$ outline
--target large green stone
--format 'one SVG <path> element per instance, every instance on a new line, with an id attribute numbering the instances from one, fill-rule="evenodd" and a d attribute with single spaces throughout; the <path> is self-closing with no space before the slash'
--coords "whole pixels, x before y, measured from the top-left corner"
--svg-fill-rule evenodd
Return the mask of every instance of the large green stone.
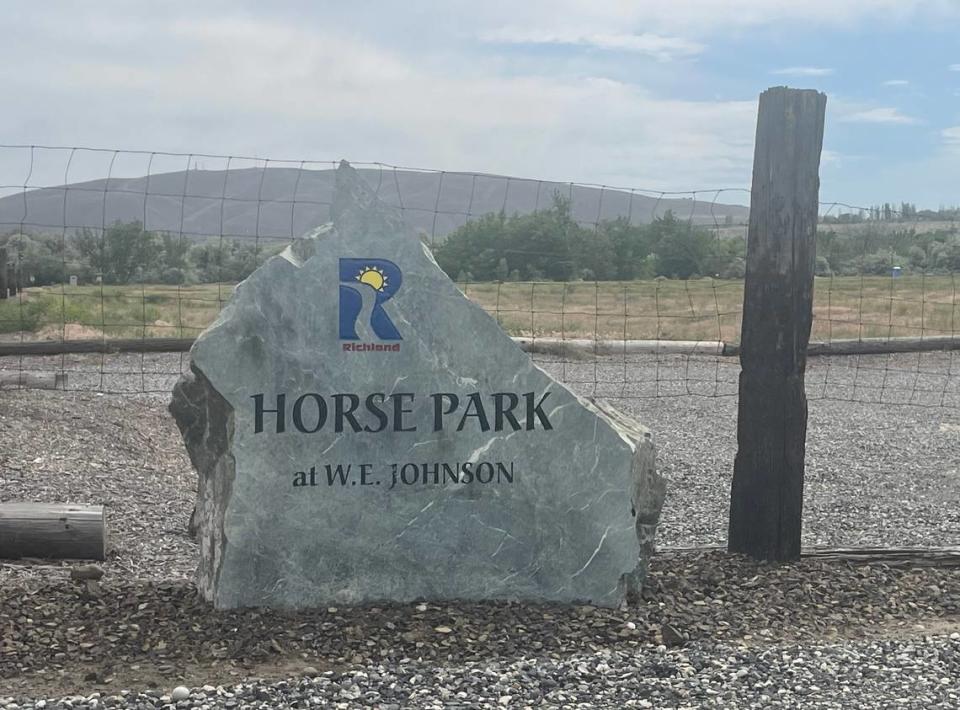
<path id="1" fill-rule="evenodd" d="M 199 588 L 217 607 L 260 606 L 292 608 L 383 600 L 482 599 L 582 601 L 611 606 L 639 591 L 664 495 L 649 431 L 604 404 L 582 399 L 534 365 L 489 315 L 462 295 L 395 210 L 383 206 L 350 166 L 339 168 L 330 225 L 305 235 L 243 282 L 216 322 L 199 337 L 191 353 L 193 370 L 176 385 L 171 406 L 200 479 L 195 521 L 200 544 Z M 347 309 L 347 327 L 355 325 L 358 339 L 342 339 L 341 306 Z M 401 339 L 382 339 L 384 314 Z"/>

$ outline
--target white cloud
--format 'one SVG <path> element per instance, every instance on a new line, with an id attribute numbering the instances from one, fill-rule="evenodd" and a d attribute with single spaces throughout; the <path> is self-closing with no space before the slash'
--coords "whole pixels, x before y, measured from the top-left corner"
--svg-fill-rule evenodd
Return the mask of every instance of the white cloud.
<path id="1" fill-rule="evenodd" d="M 957 0 L 781 0 L 524 0 L 418 0 L 407 7 L 381 0 L 365 3 L 316 3 L 292 0 L 266 5 L 248 0 L 170 0 L 131 8 L 122 0 L 80 4 L 51 0 L 14 10 L 9 25 L 17 27 L 0 49 L 0 81 L 18 100 L 16 111 L 0 112 L 0 133 L 6 141 L 305 158 L 371 160 L 441 169 L 480 171 L 668 190 L 748 185 L 756 117 L 756 96 L 738 88 L 749 78 L 736 74 L 716 90 L 725 99 L 677 100 L 674 95 L 710 97 L 708 68 L 690 80 L 687 64 L 656 65 L 602 52 L 506 52 L 475 39 L 585 47 L 659 58 L 695 58 L 716 35 L 751 46 L 758 35 L 862 27 L 914 27 L 960 17 Z M 919 122 L 895 109 L 840 103 L 830 96 L 831 119 L 896 124 Z M 858 197 L 874 188 L 874 175 L 833 168 L 852 159 L 825 151 L 823 160 L 831 180 L 844 179 Z M 936 180 L 917 172 L 917 189 L 947 191 L 960 163 L 955 158 L 940 165 Z M 891 181 L 903 179 L 890 158 Z M 614 64 L 627 66 L 622 74 L 608 71 Z M 805 61 L 833 63 L 819 55 Z M 603 75 L 629 76 L 621 83 Z"/>
<path id="2" fill-rule="evenodd" d="M 901 86 L 906 86 L 910 83 L 908 80 L 898 79 L 892 79 L 883 82 L 883 85 L 888 86 L 894 87 Z"/>
<path id="3" fill-rule="evenodd" d="M 960 126 L 954 126 L 942 130 L 941 135 L 947 146 L 952 149 L 960 149 Z"/>
<path id="4" fill-rule="evenodd" d="M 535 28 L 560 33 L 618 33 L 639 31 L 698 38 L 721 35 L 733 30 L 779 25 L 789 30 L 798 23 L 844 29 L 866 22 L 878 27 L 902 27 L 904 23 L 936 23 L 960 18 L 960 6 L 953 0 L 772 0 L 648 0 L 632 2 L 622 0 L 529 0 L 519 3 L 514 0 L 485 0 L 482 4 L 472 0 L 447 0 L 447 10 L 466 14 L 479 32 L 501 27 L 507 17 L 511 26 L 528 30 Z"/>
<path id="5" fill-rule="evenodd" d="M 856 111 L 843 115 L 838 119 L 844 122 L 855 123 L 892 124 L 898 124 L 907 125 L 921 123 L 918 119 L 901 113 L 898 109 L 891 107 L 881 107 Z"/>
<path id="6" fill-rule="evenodd" d="M 537 30 L 525 30 L 512 27 L 506 27 L 484 33 L 480 37 L 484 42 L 511 44 L 547 44 L 581 46 L 609 50 L 634 52 L 649 55 L 661 61 L 696 55 L 704 51 L 705 46 L 700 43 L 677 37 L 672 37 L 646 33 L 639 34 Z"/>
<path id="7" fill-rule="evenodd" d="M 823 148 L 821 152 L 821 166 L 840 166 L 844 160 L 851 157 L 844 155 L 837 151 L 831 149 Z"/>
<path id="8" fill-rule="evenodd" d="M 771 74 L 777 75 L 794 76 L 826 76 L 834 74 L 834 69 L 829 68 L 802 66 L 778 69 L 771 71 Z"/>
<path id="9" fill-rule="evenodd" d="M 52 56 L 43 83 L 23 73 L 18 81 L 43 88 L 30 94 L 44 116 L 56 116 L 49 106 L 110 106 L 110 110 L 73 111 L 70 121 L 57 122 L 54 131 L 42 132 L 32 114 L 0 114 L 0 133 L 29 142 L 54 142 L 155 150 L 274 156 L 326 160 L 341 158 L 452 170 L 467 170 L 665 190 L 681 190 L 744 186 L 749 180 L 757 102 L 674 100 L 622 82 L 576 74 L 501 73 L 484 62 L 430 62 L 414 53 L 393 50 L 335 27 L 321 28 L 287 22 L 225 17 L 221 19 L 183 19 L 155 27 L 155 45 L 165 49 L 159 61 L 118 63 L 118 53 L 77 51 L 66 69 Z"/>
<path id="10" fill-rule="evenodd" d="M 956 64 L 953 64 L 948 67 L 949 71 L 956 72 L 960 72 L 960 63 Z"/>

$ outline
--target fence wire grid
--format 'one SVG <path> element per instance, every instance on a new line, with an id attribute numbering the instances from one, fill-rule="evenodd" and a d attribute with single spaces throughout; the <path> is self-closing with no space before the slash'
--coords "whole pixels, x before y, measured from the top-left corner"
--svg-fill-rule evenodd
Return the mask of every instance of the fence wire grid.
<path id="1" fill-rule="evenodd" d="M 192 339 L 202 332 L 229 299 L 236 283 L 310 229 L 329 221 L 336 161 L 279 160 L 229 156 L 63 147 L 0 145 L 0 251 L 6 298 L 0 299 L 0 388 L 48 387 L 109 393 L 167 392 L 189 364 L 188 352 L 148 352 L 161 339 Z M 735 397 L 750 190 L 718 189 L 671 192 L 352 162 L 383 202 L 398 208 L 467 297 L 484 307 L 546 369 L 584 395 L 610 398 Z M 861 207 L 837 201 L 821 203 L 812 342 L 824 352 L 852 351 L 857 354 L 811 356 L 807 376 L 809 398 L 960 408 L 960 319 L 956 272 L 960 271 L 960 212 L 919 210 L 908 204 Z M 133 353 L 70 353 L 71 346 L 88 341 L 126 342 Z M 903 349 L 919 339 L 923 351 L 863 354 L 862 350 Z M 53 354 L 26 354 L 15 346 L 41 343 Z"/>

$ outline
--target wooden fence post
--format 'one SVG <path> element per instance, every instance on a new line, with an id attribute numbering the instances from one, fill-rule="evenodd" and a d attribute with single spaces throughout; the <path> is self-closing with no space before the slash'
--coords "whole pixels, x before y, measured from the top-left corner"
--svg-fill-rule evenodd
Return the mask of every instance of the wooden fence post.
<path id="1" fill-rule="evenodd" d="M 8 271 L 7 262 L 7 248 L 0 248 L 0 299 L 6 299 L 8 295 L 7 275 Z"/>
<path id="2" fill-rule="evenodd" d="M 740 359 L 738 442 L 731 493 L 728 550 L 763 560 L 788 561 L 800 558 L 807 403 L 804 388 L 806 353 L 811 329 L 820 161 L 823 138 L 826 96 L 816 91 L 774 87 L 760 94 L 749 223 Z"/>

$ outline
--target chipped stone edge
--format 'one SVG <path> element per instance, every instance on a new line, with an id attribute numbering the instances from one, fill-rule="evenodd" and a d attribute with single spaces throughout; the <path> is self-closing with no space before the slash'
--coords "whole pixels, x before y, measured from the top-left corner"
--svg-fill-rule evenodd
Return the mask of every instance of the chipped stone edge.
<path id="1" fill-rule="evenodd" d="M 169 409 L 182 435 L 190 460 L 198 474 L 197 498 L 190 522 L 190 533 L 198 538 L 200 554 L 196 576 L 197 587 L 205 600 L 216 602 L 215 595 L 223 561 L 222 556 L 228 544 L 224 528 L 225 515 L 236 473 L 235 459 L 232 453 L 234 430 L 234 410 L 227 400 L 219 393 L 202 371 L 191 363 L 191 370 L 182 376 L 175 386 Z M 223 425 L 215 430 L 211 428 L 216 421 Z"/>

